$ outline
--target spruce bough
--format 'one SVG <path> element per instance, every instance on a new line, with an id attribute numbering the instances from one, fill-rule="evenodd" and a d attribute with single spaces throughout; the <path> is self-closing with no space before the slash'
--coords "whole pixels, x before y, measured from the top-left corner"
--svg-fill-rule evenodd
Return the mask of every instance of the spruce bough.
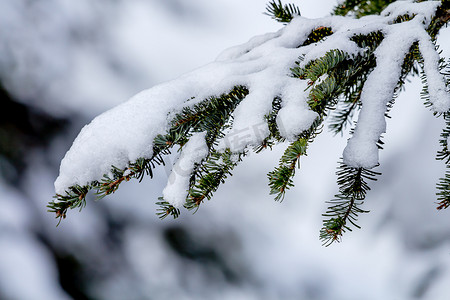
<path id="1" fill-rule="evenodd" d="M 436 157 L 447 165 L 447 172 L 437 185 L 438 209 L 448 208 L 450 204 L 450 152 L 448 146 L 450 131 L 448 80 L 448 65 L 439 56 L 435 40 L 439 31 L 450 20 L 450 1 L 400 1 L 345 1 L 334 9 L 334 16 L 313 20 L 301 17 L 298 6 L 273 1 L 268 4 L 266 14 L 285 25 L 279 32 L 252 39 L 246 44 L 227 50 L 213 63 L 204 68 L 173 81 L 138 94 L 127 103 L 97 118 L 81 132 L 62 162 L 60 175 L 55 183 L 57 194 L 47 207 L 62 221 L 69 208 L 83 208 L 86 204 L 86 195 L 92 189 L 99 199 L 115 192 L 123 181 L 151 176 L 155 167 L 164 163 L 164 157 L 177 148 L 182 152 L 172 171 L 175 184 L 170 180 L 158 202 L 157 215 L 161 218 L 179 216 L 182 207 L 196 211 L 205 200 L 210 200 L 213 194 L 232 172 L 235 166 L 250 152 L 258 153 L 279 143 L 287 143 L 286 149 L 275 169 L 267 174 L 270 192 L 278 202 L 283 200 L 288 189 L 293 186 L 293 177 L 314 138 L 327 126 L 333 133 L 340 133 L 348 128 L 352 135 L 345 149 L 337 171 L 339 191 L 329 203 L 319 236 L 325 246 L 340 240 L 343 233 L 359 227 L 357 221 L 359 214 L 367 212 L 362 208 L 371 181 L 377 180 L 378 152 L 383 146 L 382 136 L 386 128 L 385 120 L 408 76 L 419 75 L 423 82 L 422 98 L 434 115 L 446 121 L 440 139 L 441 148 Z M 139 140 L 139 130 L 135 130 L 137 138 L 126 142 L 120 139 L 120 129 L 150 118 L 151 109 L 157 109 L 153 122 L 139 126 L 144 134 Z M 103 160 L 101 147 L 95 159 L 83 153 L 83 149 L 100 145 L 98 141 L 104 132 L 117 132 L 118 138 L 108 144 Z M 87 171 L 76 169 L 72 165 L 82 165 L 86 161 Z M 188 174 L 180 174 L 181 167 Z M 116 116 L 125 116 L 119 121 Z"/>

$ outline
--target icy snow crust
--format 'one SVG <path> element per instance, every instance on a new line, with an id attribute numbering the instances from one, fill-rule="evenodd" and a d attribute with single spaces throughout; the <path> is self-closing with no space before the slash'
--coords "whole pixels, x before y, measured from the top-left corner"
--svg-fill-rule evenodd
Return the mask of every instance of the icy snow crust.
<path id="1" fill-rule="evenodd" d="M 220 143 L 220 147 L 230 149 L 235 152 L 243 151 L 246 146 L 260 144 L 270 133 L 264 117 L 271 112 L 273 99 L 279 96 L 282 100 L 282 107 L 277 116 L 277 121 L 281 134 L 289 140 L 295 139 L 297 135 L 310 127 L 317 114 L 309 109 L 307 102 L 308 93 L 306 81 L 292 78 L 290 70 L 300 56 L 304 56 L 303 65 L 322 56 L 331 49 L 340 49 L 353 56 L 364 51 L 349 39 L 356 34 L 365 34 L 378 30 L 384 32 L 385 38 L 376 51 L 377 67 L 368 78 L 361 97 L 362 107 L 354 134 L 344 151 L 344 162 L 349 166 L 370 168 L 378 164 L 378 150 L 375 143 L 386 129 L 385 114 L 387 102 L 392 99 L 404 57 L 413 42 L 418 41 L 424 60 L 424 70 L 427 76 L 431 101 L 435 111 L 442 112 L 449 110 L 450 100 L 443 77 L 438 71 L 438 55 L 425 29 L 428 25 L 440 1 L 417 2 L 399 1 L 392 4 L 379 16 L 370 16 L 359 19 L 352 19 L 336 16 L 310 20 L 302 17 L 297 17 L 279 31 L 255 37 L 245 44 L 225 50 L 216 61 L 172 81 L 155 86 L 136 95 L 126 102 L 100 115 L 83 128 L 61 163 L 60 174 L 55 183 L 56 192 L 61 195 L 72 185 L 86 185 L 109 174 L 112 165 L 124 169 L 137 158 L 151 158 L 153 140 L 159 134 L 167 132 L 169 118 L 186 106 L 191 106 L 209 97 L 227 93 L 235 86 L 240 85 L 249 88 L 249 93 L 235 110 L 233 128 L 223 140 L 230 141 L 237 132 L 245 132 L 245 143 Z M 316 44 L 299 47 L 313 30 L 321 26 L 331 27 L 334 33 L 325 39 L 318 48 Z M 175 191 L 183 191 L 187 189 L 186 181 L 177 179 L 167 186 L 164 193 L 169 203 L 179 206 L 181 200 Z M 205 144 L 197 155 L 184 154 L 192 149 L 187 143 L 178 164 L 192 165 L 208 155 Z M 405 14 L 416 16 L 410 21 L 394 25 L 388 25 L 399 16 Z M 197 146 L 202 145 L 203 134 L 192 136 Z M 174 186 L 173 182 L 179 182 L 179 187 Z"/>

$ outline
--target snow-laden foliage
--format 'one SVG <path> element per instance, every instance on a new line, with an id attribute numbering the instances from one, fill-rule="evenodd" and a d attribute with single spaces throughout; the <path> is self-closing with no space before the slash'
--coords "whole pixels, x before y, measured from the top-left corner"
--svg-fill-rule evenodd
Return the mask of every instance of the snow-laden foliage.
<path id="1" fill-rule="evenodd" d="M 370 170 L 379 164 L 378 152 L 382 145 L 381 136 L 386 130 L 386 116 L 408 74 L 420 74 L 424 82 L 424 98 L 434 114 L 447 116 L 450 106 L 445 77 L 440 73 L 444 66 L 436 50 L 434 39 L 440 27 L 448 21 L 448 2 L 433 1 L 423 2 L 398 1 L 391 4 L 379 15 L 364 16 L 358 19 L 347 16 L 333 16 L 317 19 L 307 19 L 300 16 L 297 8 L 272 1 L 267 10 L 276 19 L 287 24 L 277 32 L 255 37 L 245 44 L 225 50 L 216 61 L 172 81 L 155 86 L 138 94 L 128 101 L 101 115 L 84 127 L 61 163 L 60 174 L 55 183 L 57 197 L 48 207 L 61 218 L 65 216 L 68 208 L 84 206 L 87 192 L 93 188 L 100 197 L 114 192 L 122 181 L 151 175 L 155 165 L 164 163 L 163 156 L 168 154 L 175 145 L 182 151 L 160 200 L 162 218 L 169 214 L 177 217 L 181 206 L 196 210 L 204 199 L 210 199 L 212 194 L 231 172 L 234 167 L 251 150 L 258 152 L 280 142 L 290 142 L 278 167 L 268 174 L 270 191 L 277 201 L 283 199 L 287 189 L 293 185 L 292 177 L 301 156 L 306 155 L 308 146 L 322 129 L 323 120 L 329 119 L 331 131 L 340 132 L 350 123 L 355 112 L 359 111 L 358 119 L 343 154 L 343 160 L 338 170 L 340 192 L 332 202 L 320 237 L 326 244 L 338 239 L 345 230 L 350 230 L 347 221 L 355 225 L 357 214 L 364 211 L 359 208 L 369 188 L 366 179 L 374 180 L 377 172 Z"/>

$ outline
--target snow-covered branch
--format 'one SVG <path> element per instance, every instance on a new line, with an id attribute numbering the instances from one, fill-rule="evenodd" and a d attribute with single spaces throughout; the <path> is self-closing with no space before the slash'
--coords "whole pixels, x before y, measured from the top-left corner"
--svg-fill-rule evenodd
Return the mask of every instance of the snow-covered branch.
<path id="1" fill-rule="evenodd" d="M 364 16 L 358 19 L 340 16 L 310 19 L 299 16 L 295 7 L 285 6 L 291 10 L 279 21 L 291 20 L 277 32 L 255 37 L 245 44 L 225 50 L 216 61 L 174 80 L 145 90 L 121 105 L 99 116 L 84 127 L 61 163 L 60 174 L 55 183 L 57 198 L 48 206 L 62 218 L 69 207 L 82 205 L 88 190 L 94 189 L 102 196 L 114 192 L 122 181 L 152 173 L 152 169 L 174 145 L 182 146 L 180 158 L 175 164 L 161 202 L 169 213 L 182 206 L 193 208 L 210 196 L 231 170 L 252 147 L 258 151 L 280 142 L 290 142 L 278 168 L 269 174 L 271 191 L 280 200 L 292 184 L 291 180 L 300 157 L 306 154 L 307 146 L 320 131 L 322 122 L 337 109 L 342 125 L 336 127 L 342 130 L 354 112 L 360 110 L 357 124 L 343 154 L 344 167 L 360 171 L 348 172 L 357 183 L 361 178 L 353 178 L 379 164 L 378 146 L 381 136 L 386 130 L 385 116 L 389 107 L 407 75 L 415 72 L 419 64 L 427 84 L 426 91 L 433 112 L 446 115 L 450 108 L 450 98 L 441 69 L 442 65 L 434 43 L 436 30 L 448 20 L 443 17 L 448 8 L 439 1 L 418 2 L 398 1 L 390 5 L 379 15 Z M 333 236 L 342 229 L 327 228 Z M 355 191 L 344 191 L 344 198 Z M 369 189 L 363 185 L 364 194 Z"/>

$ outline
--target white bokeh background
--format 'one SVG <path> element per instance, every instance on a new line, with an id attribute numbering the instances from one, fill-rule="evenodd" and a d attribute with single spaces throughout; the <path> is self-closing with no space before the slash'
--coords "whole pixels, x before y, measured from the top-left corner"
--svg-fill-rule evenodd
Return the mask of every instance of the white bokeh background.
<path id="1" fill-rule="evenodd" d="M 157 197 L 161 195 L 169 169 L 161 167 L 154 178 L 125 184 L 111 197 L 98 202 L 90 201 L 82 212 L 72 211 L 57 229 L 53 215 L 47 213 L 45 205 L 53 196 L 53 182 L 58 173 L 58 165 L 79 130 L 96 115 L 124 101 L 141 90 L 171 79 L 213 60 L 224 49 L 246 41 L 252 36 L 279 29 L 282 25 L 264 15 L 266 0 L 204 0 L 137 0 L 95 1 L 46 0 L 34 1 L 17 0 L 0 2 L 0 81 L 18 101 L 56 117 L 70 119 L 70 125 L 45 148 L 31 148 L 26 155 L 27 167 L 18 183 L 12 184 L 0 179 L 0 299 L 82 299 L 60 283 L 61 273 L 76 270 L 73 285 L 82 288 L 84 299 L 341 299 L 382 299 L 391 300 L 416 299 L 449 300 L 450 264 L 450 212 L 435 210 L 435 184 L 444 173 L 444 165 L 434 160 L 442 124 L 424 107 L 420 98 L 420 80 L 413 78 L 394 106 L 385 139 L 385 149 L 381 153 L 381 176 L 368 195 L 365 206 L 372 213 L 360 216 L 361 229 L 345 234 L 342 243 L 325 248 L 321 246 L 318 235 L 327 201 L 336 192 L 335 169 L 347 137 L 333 136 L 325 131 L 310 147 L 295 178 L 295 188 L 291 189 L 282 203 L 275 203 L 269 193 L 266 175 L 277 163 L 283 151 L 283 145 L 257 155 L 247 157 L 212 200 L 204 204 L 195 215 L 183 210 L 181 219 L 160 221 L 155 214 Z M 306 1 L 296 2 L 305 17 L 325 17 L 331 10 L 335 1 Z M 441 37 L 444 54 L 448 54 L 450 33 L 446 28 Z M 56 258 L 69 258 L 79 267 L 67 269 Z M 173 243 L 181 240 L 185 243 L 177 248 Z"/>

